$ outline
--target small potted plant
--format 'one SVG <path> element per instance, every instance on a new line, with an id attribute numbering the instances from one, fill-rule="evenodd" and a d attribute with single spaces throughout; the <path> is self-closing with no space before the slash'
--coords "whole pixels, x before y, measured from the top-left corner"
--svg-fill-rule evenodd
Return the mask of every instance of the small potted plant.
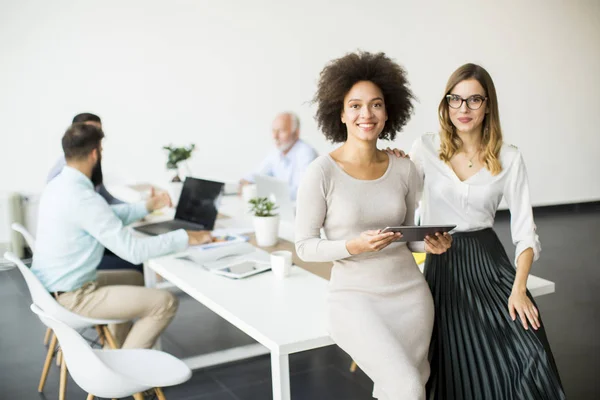
<path id="1" fill-rule="evenodd" d="M 253 221 L 257 245 L 263 247 L 269 247 L 275 245 L 278 239 L 279 223 L 279 216 L 275 211 L 277 207 L 274 202 L 265 197 L 256 197 L 249 200 L 250 210 L 254 214 Z"/>
<path id="2" fill-rule="evenodd" d="M 192 144 L 188 147 L 174 147 L 171 145 L 162 147 L 163 149 L 168 151 L 168 159 L 166 165 L 167 169 L 176 171 L 175 175 L 172 180 L 172 182 L 181 182 L 179 175 L 179 163 L 180 163 L 190 158 L 192 153 L 195 148 L 195 144 Z"/>
<path id="3" fill-rule="evenodd" d="M 173 204 L 177 204 L 183 185 L 182 181 L 180 177 L 179 164 L 184 161 L 190 158 L 195 148 L 195 144 L 192 144 L 188 147 L 174 147 L 171 145 L 162 147 L 163 149 L 168 151 L 168 159 L 165 167 L 169 170 L 174 170 L 175 174 L 169 185 L 169 191 Z"/>

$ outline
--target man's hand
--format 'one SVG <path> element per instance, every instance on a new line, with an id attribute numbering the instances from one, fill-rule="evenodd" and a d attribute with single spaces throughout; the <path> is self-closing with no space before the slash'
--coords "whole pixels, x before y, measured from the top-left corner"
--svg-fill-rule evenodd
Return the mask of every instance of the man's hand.
<path id="1" fill-rule="evenodd" d="M 210 231 L 195 231 L 185 230 L 188 235 L 188 244 L 191 245 L 199 245 L 208 243 L 212 242 L 213 239 L 211 235 Z"/>
<path id="2" fill-rule="evenodd" d="M 150 196 L 146 203 L 146 208 L 149 213 L 167 206 L 172 207 L 172 203 L 171 199 L 169 195 L 166 191 L 161 191 L 157 193 L 152 186 Z"/>

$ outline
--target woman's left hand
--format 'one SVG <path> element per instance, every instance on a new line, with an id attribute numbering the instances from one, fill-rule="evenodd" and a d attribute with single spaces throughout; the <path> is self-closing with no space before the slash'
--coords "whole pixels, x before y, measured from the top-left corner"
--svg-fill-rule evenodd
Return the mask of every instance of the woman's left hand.
<path id="1" fill-rule="evenodd" d="M 540 325 L 539 320 L 539 314 L 537 309 L 529 298 L 525 292 L 519 292 L 513 291 L 510 296 L 508 302 L 508 307 L 510 315 L 513 321 L 516 321 L 517 313 L 525 330 L 528 330 L 528 321 L 535 330 L 539 329 Z"/>
<path id="2" fill-rule="evenodd" d="M 441 235 L 439 232 L 432 236 L 426 236 L 424 241 L 425 243 L 425 249 L 426 253 L 433 254 L 440 254 L 444 253 L 451 247 L 452 243 L 452 237 L 449 233 L 445 232 Z"/>
<path id="3" fill-rule="evenodd" d="M 406 154 L 403 150 L 397 149 L 392 149 L 389 147 L 387 147 L 384 151 L 390 155 L 395 156 L 398 158 L 410 158 L 408 154 Z"/>

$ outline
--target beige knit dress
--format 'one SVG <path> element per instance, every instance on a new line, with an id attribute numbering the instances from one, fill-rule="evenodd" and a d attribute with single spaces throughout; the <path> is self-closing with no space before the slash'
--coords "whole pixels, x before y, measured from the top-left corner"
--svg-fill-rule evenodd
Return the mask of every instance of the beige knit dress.
<path id="1" fill-rule="evenodd" d="M 388 168 L 381 178 L 374 180 L 359 180 L 350 176 L 328 155 L 319 157 L 308 168 L 298 191 L 296 223 L 296 247 L 298 255 L 305 261 L 334 261 L 328 296 L 328 322 L 329 332 L 334 341 L 354 359 L 362 370 L 375 382 L 373 396 L 381 400 L 416 400 L 425 398 L 425 385 L 429 376 L 428 351 L 432 329 L 434 309 L 431 293 L 406 244 L 397 241 L 381 251 L 353 256 L 348 253 L 345 243 L 366 230 L 379 229 L 388 226 L 413 225 L 415 205 L 419 183 L 415 166 L 410 160 L 390 156 Z M 326 238 L 319 234 L 322 227 Z"/>

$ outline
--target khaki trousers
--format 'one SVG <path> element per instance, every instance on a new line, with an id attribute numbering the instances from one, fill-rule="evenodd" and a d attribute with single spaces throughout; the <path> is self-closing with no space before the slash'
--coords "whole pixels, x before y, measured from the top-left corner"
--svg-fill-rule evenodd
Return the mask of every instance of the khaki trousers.
<path id="1" fill-rule="evenodd" d="M 178 298 L 169 292 L 164 290 L 143 287 L 144 282 L 142 273 L 132 270 L 111 270 L 109 271 L 98 271 L 96 281 L 87 283 L 77 290 L 61 294 L 58 298 L 58 302 L 63 306 L 73 312 L 87 317 L 103 319 L 125 319 L 129 321 L 138 320 L 134 323 L 130 322 L 108 326 L 120 348 L 151 348 L 157 339 L 174 317 L 178 307 Z"/>

